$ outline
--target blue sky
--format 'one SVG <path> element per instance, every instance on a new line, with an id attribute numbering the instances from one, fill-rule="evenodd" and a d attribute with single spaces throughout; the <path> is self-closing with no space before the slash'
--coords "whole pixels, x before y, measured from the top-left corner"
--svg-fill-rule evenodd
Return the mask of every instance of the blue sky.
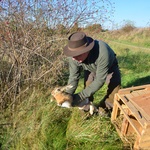
<path id="1" fill-rule="evenodd" d="M 114 27 L 117 23 L 119 25 L 123 24 L 124 20 L 127 21 L 132 21 L 136 27 L 150 27 L 150 0 L 113 0 L 115 8 L 115 10 L 114 17 L 112 19 L 114 23 Z"/>

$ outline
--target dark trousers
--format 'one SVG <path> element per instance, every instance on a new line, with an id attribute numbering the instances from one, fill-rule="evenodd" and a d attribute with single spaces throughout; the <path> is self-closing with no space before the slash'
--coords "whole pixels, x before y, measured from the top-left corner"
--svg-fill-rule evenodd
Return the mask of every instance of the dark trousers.
<path id="1" fill-rule="evenodd" d="M 107 91 L 103 99 L 99 102 L 98 107 L 106 108 L 108 109 L 112 109 L 114 100 L 114 96 L 116 92 L 117 93 L 121 86 L 121 79 L 120 72 L 118 68 L 116 68 L 113 73 L 111 79 L 109 80 Z M 95 73 L 85 70 L 84 73 L 84 87 L 86 87 L 93 82 L 96 75 Z M 93 101 L 94 97 L 93 99 L 93 95 L 92 94 L 89 98 L 90 101 Z"/>

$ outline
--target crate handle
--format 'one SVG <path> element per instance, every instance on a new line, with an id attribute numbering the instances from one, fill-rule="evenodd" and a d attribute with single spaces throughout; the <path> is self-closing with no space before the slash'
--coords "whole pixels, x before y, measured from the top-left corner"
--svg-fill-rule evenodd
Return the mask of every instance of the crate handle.
<path id="1" fill-rule="evenodd" d="M 146 89 L 144 88 L 139 88 L 135 89 L 131 89 L 130 92 L 131 93 L 135 91 L 142 90 Z"/>

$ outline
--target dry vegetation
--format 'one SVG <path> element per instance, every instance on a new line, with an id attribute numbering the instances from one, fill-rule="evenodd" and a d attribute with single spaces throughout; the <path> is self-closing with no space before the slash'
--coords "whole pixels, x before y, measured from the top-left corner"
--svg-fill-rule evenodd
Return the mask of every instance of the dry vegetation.
<path id="1" fill-rule="evenodd" d="M 84 1 L 61 1 L 57 0 L 55 1 L 51 1 L 25 0 L 27 1 L 19 0 L 8 0 L 4 1 L 0 1 L 0 45 L 0 88 L 0 110 L 6 109 L 9 105 L 13 110 L 15 105 L 23 100 L 25 95 L 28 95 L 30 91 L 34 88 L 40 88 L 44 90 L 58 83 L 63 84 L 66 82 L 64 75 L 68 75 L 64 71 L 67 65 L 66 60 L 62 53 L 62 49 L 65 45 L 68 34 L 74 31 L 81 30 L 81 28 L 78 28 L 78 24 L 84 24 L 93 20 L 94 20 L 94 14 L 104 14 L 104 16 L 99 18 L 100 20 L 108 18 L 113 11 L 113 6 L 109 1 L 103 2 L 104 1 L 98 2 L 94 0 L 90 2 Z M 103 12 L 107 10 L 110 13 L 106 14 Z M 61 78 L 63 75 L 63 81 Z"/>
<path id="2" fill-rule="evenodd" d="M 107 41 L 108 40 L 116 41 L 119 42 L 127 44 L 129 44 L 141 47 L 150 48 L 150 28 L 146 27 L 148 28 L 144 28 L 128 27 L 130 28 L 125 27 L 124 29 L 124 27 L 122 28 L 121 29 L 112 31 L 104 32 L 101 33 L 100 37 Z"/>

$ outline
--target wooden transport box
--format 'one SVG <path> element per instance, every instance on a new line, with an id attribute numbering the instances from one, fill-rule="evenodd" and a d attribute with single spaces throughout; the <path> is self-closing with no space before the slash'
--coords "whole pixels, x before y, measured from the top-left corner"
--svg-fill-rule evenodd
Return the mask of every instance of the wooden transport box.
<path id="1" fill-rule="evenodd" d="M 113 110 L 112 112 L 111 119 L 112 123 L 114 124 L 119 135 L 123 141 L 124 143 L 128 143 L 133 146 L 133 150 L 150 150 L 150 84 L 146 85 L 140 86 L 118 90 L 120 91 L 116 94 L 115 94 Z"/>

